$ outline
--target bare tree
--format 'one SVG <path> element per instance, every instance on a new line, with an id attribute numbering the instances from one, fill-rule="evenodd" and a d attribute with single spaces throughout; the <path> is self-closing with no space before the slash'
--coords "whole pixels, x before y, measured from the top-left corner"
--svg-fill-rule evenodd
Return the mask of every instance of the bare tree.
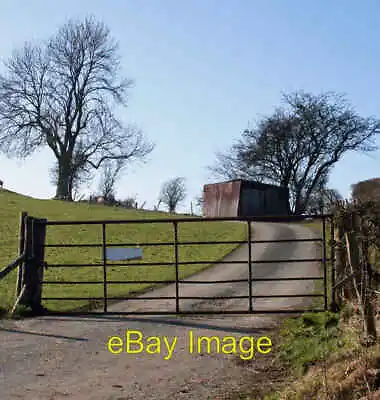
<path id="1" fill-rule="evenodd" d="M 343 196 L 340 194 L 338 190 L 329 188 L 325 190 L 323 194 L 325 202 L 325 208 L 324 212 L 333 212 L 333 211 L 337 206 L 338 202 L 340 202 L 343 200 Z"/>
<path id="2" fill-rule="evenodd" d="M 306 210 L 307 211 L 312 214 L 325 213 L 332 213 L 338 202 L 343 200 L 343 196 L 335 189 L 328 188 L 322 187 L 314 191 L 310 196 Z"/>
<path id="3" fill-rule="evenodd" d="M 380 125 L 378 120 L 373 118 L 363 118 L 356 113 L 343 97 L 333 93 L 314 95 L 307 93 L 299 92 L 284 96 L 285 107 L 277 109 L 271 116 L 263 118 L 254 129 L 244 131 L 242 138 L 227 152 L 217 154 L 217 164 L 210 169 L 218 175 L 227 178 L 243 178 L 256 180 L 266 183 L 272 183 L 289 188 L 291 195 L 291 202 L 294 213 L 299 214 L 305 211 L 311 196 L 328 178 L 332 168 L 348 151 L 360 151 L 367 152 L 376 149 L 373 140 L 378 133 Z"/>
<path id="4" fill-rule="evenodd" d="M 102 174 L 99 187 L 101 196 L 104 198 L 105 202 L 113 202 L 115 199 L 115 186 L 118 179 L 122 170 L 125 165 L 125 160 L 121 159 L 115 160 L 107 160 L 102 166 Z"/>
<path id="5" fill-rule="evenodd" d="M 160 200 L 159 198 L 157 204 L 153 206 L 153 210 L 156 211 L 158 211 L 160 206 L 162 202 L 161 198 Z"/>
<path id="6" fill-rule="evenodd" d="M 195 213 L 201 215 L 203 214 L 204 198 L 203 192 L 194 198 L 195 210 L 196 210 Z"/>
<path id="7" fill-rule="evenodd" d="M 171 213 L 175 212 L 178 205 L 186 198 L 186 194 L 185 179 L 181 177 L 177 177 L 166 182 L 163 185 L 160 193 L 159 200 L 168 207 L 168 211 Z"/>
<path id="8" fill-rule="evenodd" d="M 7 73 L 0 75 L 0 149 L 11 156 L 27 157 L 43 146 L 48 146 L 52 151 L 57 161 L 56 172 L 57 181 L 56 198 L 71 200 L 73 187 L 76 179 L 91 170 L 97 170 L 108 160 L 133 160 L 142 159 L 153 150 L 153 145 L 145 141 L 140 131 L 125 126 L 117 119 L 113 110 L 116 105 L 126 106 L 126 93 L 131 81 L 119 78 L 119 69 L 120 63 L 117 52 L 118 48 L 105 25 L 89 17 L 81 22 L 71 20 L 59 29 L 57 33 L 47 41 L 39 45 L 25 44 L 24 48 L 14 53 L 5 64 Z"/>

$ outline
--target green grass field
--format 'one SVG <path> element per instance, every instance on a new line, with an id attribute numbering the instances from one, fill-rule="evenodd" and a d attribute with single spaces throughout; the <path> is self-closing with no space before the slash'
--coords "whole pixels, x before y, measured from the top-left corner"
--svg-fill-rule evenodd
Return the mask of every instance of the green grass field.
<path id="1" fill-rule="evenodd" d="M 0 193 L 0 270 L 17 258 L 20 211 L 26 211 L 30 216 L 45 218 L 49 220 L 102 220 L 131 219 L 136 220 L 169 218 L 168 214 L 138 210 L 129 210 L 99 205 L 91 205 L 84 203 L 70 203 L 53 200 L 40 200 L 26 197 L 3 189 Z M 173 224 L 159 223 L 107 225 L 107 243 L 173 242 Z M 197 222 L 178 223 L 179 241 L 200 241 L 241 240 L 246 238 L 246 224 L 226 222 L 205 223 L 201 221 Z M 201 265 L 180 265 L 180 277 L 188 276 L 207 267 L 213 262 L 219 260 L 234 249 L 237 245 L 194 245 L 190 246 L 179 246 L 179 261 L 206 261 Z M 47 244 L 101 243 L 102 236 L 101 225 L 75 225 L 73 226 L 47 226 Z M 128 267 L 120 267 L 109 265 L 107 280 L 168 280 L 176 278 L 174 266 Z M 102 263 L 102 248 L 46 248 L 45 260 L 50 264 L 77 263 Z M 57 268 L 49 268 L 45 272 L 44 281 L 103 281 L 103 267 L 93 267 Z M 103 296 L 103 285 L 68 285 L 44 285 L 43 297 L 86 297 L 91 298 Z M 151 246 L 143 248 L 143 262 L 174 262 L 174 246 Z M 0 281 L 0 308 L 4 310 L 13 305 L 15 298 L 16 270 Z M 66 311 L 90 306 L 93 301 L 48 301 L 43 304 L 53 311 Z M 108 296 L 123 296 L 132 291 L 145 289 L 148 284 L 108 284 Z"/>

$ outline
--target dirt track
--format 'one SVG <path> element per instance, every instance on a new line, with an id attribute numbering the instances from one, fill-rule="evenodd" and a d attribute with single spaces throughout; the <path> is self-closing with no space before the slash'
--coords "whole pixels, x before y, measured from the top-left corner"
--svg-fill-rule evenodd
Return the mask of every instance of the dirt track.
<path id="1" fill-rule="evenodd" d="M 252 315 L 248 316 L 234 316 L 138 317 L 43 317 L 29 320 L 0 322 L 0 389 L 0 399 L 163 399 L 227 399 L 217 394 L 243 385 L 248 369 L 240 362 L 236 362 L 240 355 L 225 355 L 214 352 L 189 354 L 189 330 L 196 336 L 233 336 L 237 338 L 248 335 L 257 338 L 268 333 L 279 321 L 279 316 Z M 167 353 L 162 343 L 161 354 L 148 354 L 145 350 L 138 354 L 112 354 L 105 348 L 109 336 L 118 336 L 125 338 L 126 330 L 136 330 L 147 336 L 168 337 L 170 341 L 177 336 L 177 340 L 171 359 L 163 360 Z M 252 256 L 253 260 L 301 258 L 314 258 L 319 250 L 313 242 L 252 244 Z M 254 278 L 272 277 L 317 276 L 321 274 L 317 263 L 254 264 Z M 255 239 L 315 237 L 315 233 L 300 225 L 254 223 Z M 181 296 L 215 296 L 235 294 L 248 295 L 247 283 L 230 285 L 184 285 Z M 256 283 L 253 287 L 254 294 L 311 293 L 313 281 L 289 281 L 280 283 L 272 282 Z M 238 264 L 219 264 L 191 279 L 234 279 L 248 277 L 247 266 Z M 283 298 L 279 299 L 255 299 L 254 310 L 301 308 L 308 305 L 304 298 Z M 247 300 L 214 301 L 214 303 L 188 300 L 181 302 L 181 309 L 211 309 L 216 306 L 227 310 L 248 308 Z M 111 307 L 109 311 L 118 311 L 148 309 L 174 309 L 174 302 L 169 301 L 147 302 L 121 303 Z M 227 257 L 231 260 L 247 260 L 248 246 L 242 246 Z M 170 286 L 154 291 L 159 295 L 173 296 L 174 287 Z M 256 353 L 257 362 L 267 356 Z M 277 338 L 270 337 L 275 344 Z"/>

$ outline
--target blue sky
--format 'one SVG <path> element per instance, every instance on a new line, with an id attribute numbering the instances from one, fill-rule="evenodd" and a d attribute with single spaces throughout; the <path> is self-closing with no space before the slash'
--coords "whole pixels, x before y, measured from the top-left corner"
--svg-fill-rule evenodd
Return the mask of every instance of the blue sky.
<path id="1" fill-rule="evenodd" d="M 145 165 L 134 165 L 127 171 L 118 184 L 118 198 L 133 195 L 151 207 L 156 203 L 160 187 L 165 180 L 181 175 L 187 179 L 188 196 L 181 210 L 189 210 L 190 201 L 201 192 L 204 183 L 213 181 L 206 167 L 214 162 L 216 151 L 227 149 L 238 138 L 246 127 L 262 115 L 270 113 L 281 102 L 281 93 L 300 89 L 313 92 L 334 91 L 344 93 L 362 116 L 380 116 L 380 26 L 378 22 L 380 5 L 378 1 L 328 1 L 308 2 L 296 0 L 259 1 L 249 0 L 182 0 L 46 1 L 5 1 L 0 16 L 0 58 L 5 59 L 26 40 L 46 39 L 70 17 L 82 17 L 93 15 L 106 23 L 119 43 L 124 74 L 136 82 L 130 92 L 129 106 L 123 113 L 123 120 L 138 125 L 157 146 Z M 50 198 L 56 193 L 50 182 L 49 171 L 54 159 L 48 150 L 44 150 L 25 161 L 10 160 L 0 155 L 0 177 L 8 189 L 39 198 Z M 339 190 L 345 196 L 349 195 L 350 185 L 360 180 L 378 176 L 380 151 L 370 155 L 347 154 L 332 172 L 330 186 Z M 94 184 L 84 191 L 94 190 L 98 185 Z"/>

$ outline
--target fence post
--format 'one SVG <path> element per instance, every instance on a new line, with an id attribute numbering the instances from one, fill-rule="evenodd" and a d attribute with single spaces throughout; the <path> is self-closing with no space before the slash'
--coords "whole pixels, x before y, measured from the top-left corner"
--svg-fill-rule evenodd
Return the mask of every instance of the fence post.
<path id="1" fill-rule="evenodd" d="M 356 280 L 359 276 L 358 273 L 360 272 L 359 259 L 359 251 L 357 239 L 357 228 L 356 219 L 354 214 L 348 214 L 345 219 L 345 229 L 344 236 L 346 251 L 345 276 L 349 276 L 350 274 L 354 274 L 351 279 L 348 279 L 344 288 L 346 292 L 346 298 L 352 301 L 357 298 L 356 293 Z M 351 260 L 353 263 L 351 266 Z"/>
<path id="2" fill-rule="evenodd" d="M 25 249 L 26 244 L 25 241 L 25 231 L 26 223 L 25 223 L 28 213 L 23 211 L 20 215 L 19 236 L 19 255 L 21 256 Z M 19 297 L 22 289 L 22 268 L 21 264 L 18 268 L 18 273 L 16 287 L 16 299 Z"/>
<path id="3" fill-rule="evenodd" d="M 25 262 L 22 267 L 23 271 L 22 272 L 21 287 L 25 287 L 20 303 L 31 307 L 33 311 L 38 313 L 42 311 L 43 309 L 41 302 L 42 292 L 42 285 L 44 264 L 46 229 L 46 219 L 38 219 L 30 217 L 26 217 L 26 236 L 25 243 L 27 247 L 27 257 Z"/>
<path id="4" fill-rule="evenodd" d="M 323 274 L 324 286 L 324 310 L 326 311 L 328 310 L 327 291 L 327 265 L 326 258 L 327 260 L 326 247 L 326 218 L 323 214 L 322 217 L 322 235 L 323 249 L 322 247 L 323 253 L 323 270 L 324 276 Z"/>
<path id="5" fill-rule="evenodd" d="M 376 341 L 377 337 L 375 314 L 374 305 L 375 299 L 372 292 L 372 267 L 369 261 L 369 246 L 368 246 L 365 223 L 366 223 L 364 219 L 360 215 L 359 219 L 360 223 L 359 225 L 360 239 L 359 237 L 360 245 L 361 271 L 362 277 L 361 281 L 363 286 L 361 289 L 361 294 L 363 298 L 364 315 L 366 320 L 365 323 L 366 324 L 367 336 L 365 339 L 369 341 Z"/>
<path id="6" fill-rule="evenodd" d="M 364 338 L 367 340 L 372 340 L 376 338 L 376 326 L 373 312 L 368 295 L 368 280 L 366 267 L 368 267 L 363 252 L 363 242 L 361 222 L 360 217 L 355 214 L 351 216 L 352 224 L 352 231 L 346 233 L 347 253 L 349 259 L 348 262 L 353 278 L 354 293 L 356 297 L 363 320 L 363 328 Z"/>
<path id="7" fill-rule="evenodd" d="M 343 241 L 344 236 L 342 227 L 340 224 L 336 226 L 334 238 L 334 253 L 335 265 L 336 277 L 335 281 L 340 283 L 345 276 L 345 251 Z M 341 283 L 339 287 L 333 287 L 333 296 L 334 296 L 337 308 L 341 308 L 343 301 L 343 287 Z"/>
<path id="8" fill-rule="evenodd" d="M 336 249 L 335 236 L 335 224 L 334 217 L 331 217 L 330 222 L 330 254 L 331 276 L 331 292 L 330 290 L 331 298 L 330 309 L 334 312 L 338 311 L 337 291 L 335 286 L 336 282 L 336 254 L 335 247 Z"/>

